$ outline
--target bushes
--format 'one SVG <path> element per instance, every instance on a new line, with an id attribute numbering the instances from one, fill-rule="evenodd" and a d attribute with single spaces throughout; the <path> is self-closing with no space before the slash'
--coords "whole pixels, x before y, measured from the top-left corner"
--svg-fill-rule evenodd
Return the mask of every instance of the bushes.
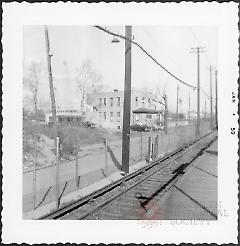
<path id="1" fill-rule="evenodd" d="M 59 130 L 60 143 L 62 147 L 62 152 L 65 153 L 74 154 L 78 151 L 80 146 L 93 144 L 98 143 L 102 143 L 104 138 L 109 136 L 111 134 L 110 133 L 103 129 L 78 127 L 60 127 Z"/>
<path id="2" fill-rule="evenodd" d="M 121 137 L 114 132 L 101 128 L 102 129 L 96 128 L 89 128 L 73 126 L 68 126 L 58 125 L 58 134 L 61 147 L 60 153 L 64 154 L 68 154 L 75 155 L 78 150 L 80 146 L 94 144 L 103 142 L 103 138 L 107 138 L 111 140 L 116 140 Z M 53 127 L 48 125 L 30 121 L 23 121 L 23 140 L 31 136 L 43 134 L 52 139 L 54 138 Z M 27 141 L 24 141 L 24 146 L 28 148 L 32 146 L 27 146 Z"/>

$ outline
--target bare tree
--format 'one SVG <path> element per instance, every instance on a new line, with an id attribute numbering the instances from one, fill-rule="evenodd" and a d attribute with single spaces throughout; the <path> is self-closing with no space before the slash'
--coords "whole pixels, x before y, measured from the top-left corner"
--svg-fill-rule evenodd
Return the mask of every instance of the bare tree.
<path id="1" fill-rule="evenodd" d="M 100 83 L 102 79 L 101 75 L 96 72 L 90 60 L 85 60 L 80 67 L 81 68 L 77 68 L 77 73 L 76 80 L 78 88 L 81 94 L 81 111 L 84 112 L 84 105 L 85 97 L 87 93 L 96 93 L 100 91 L 104 88 L 104 84 Z"/>
<path id="2" fill-rule="evenodd" d="M 158 103 L 163 106 L 164 106 L 164 115 L 163 113 L 164 121 L 164 131 L 166 135 L 168 131 L 168 107 L 167 96 L 165 90 L 166 89 L 160 90 L 160 89 L 157 85 L 156 88 L 154 91 L 154 97 L 157 99 L 153 100 Z"/>
<path id="3" fill-rule="evenodd" d="M 32 62 L 29 67 L 28 72 L 24 77 L 23 80 L 24 85 L 28 90 L 30 93 L 31 94 L 30 99 L 33 105 L 34 111 L 37 120 L 38 118 L 38 102 L 39 86 L 42 69 L 42 68 L 41 64 L 36 62 Z"/>

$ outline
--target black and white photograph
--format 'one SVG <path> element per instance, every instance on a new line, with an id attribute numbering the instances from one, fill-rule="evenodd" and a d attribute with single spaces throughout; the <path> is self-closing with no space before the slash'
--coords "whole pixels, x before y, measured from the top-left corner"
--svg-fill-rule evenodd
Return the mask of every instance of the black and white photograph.
<path id="1" fill-rule="evenodd" d="M 3 44 L 8 52 L 3 49 L 3 130 L 3 155 L 3 219 L 9 224 L 5 226 L 5 242 L 35 242 L 39 243 L 70 242 L 103 242 L 103 237 L 112 233 L 106 242 L 185 243 L 237 243 L 237 193 L 238 89 L 237 85 L 238 71 L 238 56 L 237 3 L 222 4 L 212 3 L 148 4 L 55 4 L 4 4 Z M 11 241 L 9 231 L 13 222 L 15 229 L 20 227 L 24 236 L 17 232 L 15 241 Z M 123 234 L 131 232 L 131 236 L 122 240 Z M 40 240 L 37 231 L 47 235 Z M 58 231 L 54 238 L 50 230 Z M 10 34 L 17 30 L 16 39 Z M 117 230 L 121 230 L 121 235 L 114 236 Z M 164 238 L 158 238 L 166 231 Z"/>
<path id="2" fill-rule="evenodd" d="M 26 218 L 33 219 L 40 217 L 47 219 L 149 219 L 164 219 L 217 219 L 217 85 L 218 81 L 217 58 L 217 28 L 211 27 L 110 26 L 23 26 L 23 33 L 23 153 L 23 213 Z M 176 183 L 190 167 L 195 168 L 179 187 Z M 157 204 L 170 192 L 173 194 L 162 205 Z M 186 73 L 188 81 L 198 81 L 192 85 L 181 79 Z M 160 210 L 159 214 L 152 214 L 156 208 Z M 192 180 L 198 181 L 193 185 Z"/>

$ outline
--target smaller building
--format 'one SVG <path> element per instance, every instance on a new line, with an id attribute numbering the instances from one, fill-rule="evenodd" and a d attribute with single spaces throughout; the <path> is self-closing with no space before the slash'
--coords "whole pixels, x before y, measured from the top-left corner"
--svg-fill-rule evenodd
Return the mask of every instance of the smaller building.
<path id="1" fill-rule="evenodd" d="M 76 125 L 82 123 L 83 119 L 83 115 L 77 110 L 57 110 L 56 114 L 57 118 L 57 123 L 66 124 Z M 45 123 L 50 124 L 52 123 L 52 112 L 48 112 L 50 113 L 46 113 L 45 118 Z"/>
<path id="2" fill-rule="evenodd" d="M 163 125 L 163 115 L 164 111 L 162 110 L 151 109 L 143 108 L 138 108 L 134 110 L 133 111 L 133 123 L 136 124 L 145 124 L 149 126 L 152 126 Z"/>

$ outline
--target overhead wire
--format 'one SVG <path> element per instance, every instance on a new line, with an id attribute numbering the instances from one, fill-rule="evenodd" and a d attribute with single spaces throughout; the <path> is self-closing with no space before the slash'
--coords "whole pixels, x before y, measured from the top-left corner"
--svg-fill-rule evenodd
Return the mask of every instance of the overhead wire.
<path id="1" fill-rule="evenodd" d="M 97 25 L 93 27 L 95 27 L 100 30 L 111 35 L 118 37 L 122 39 L 128 40 L 129 41 L 138 47 L 152 60 L 165 71 L 171 76 L 181 83 L 193 89 L 194 90 L 198 88 L 189 84 L 180 79 L 172 73 L 166 68 L 156 59 L 151 55 L 137 42 L 130 39 L 125 36 L 111 31 L 106 28 Z M 210 98 L 210 96 L 206 93 L 204 89 L 200 87 L 200 90 L 206 95 L 209 100 Z"/>
<path id="2" fill-rule="evenodd" d="M 192 35 L 198 44 L 200 46 L 201 46 L 201 42 L 199 40 L 197 36 L 194 32 L 192 28 L 192 27 L 187 28 L 189 29 Z M 202 88 L 203 87 L 200 88 L 202 92 L 206 95 L 208 99 L 210 99 L 210 95 L 207 94 Z M 206 55 L 205 57 L 208 63 L 211 64 L 211 63 L 208 56 L 206 52 L 205 51 Z M 213 97 L 212 97 L 213 99 L 215 98 Z"/>
<path id="3" fill-rule="evenodd" d="M 152 41 L 152 42 L 156 47 L 161 49 L 161 51 L 165 53 L 165 54 L 172 63 L 174 63 L 177 68 L 179 68 L 179 64 L 177 64 L 171 56 L 165 52 L 164 51 L 162 48 L 155 39 L 154 39 L 152 34 L 144 27 L 142 27 L 142 29 L 146 37 L 148 37 L 148 39 Z"/>
<path id="4" fill-rule="evenodd" d="M 195 39 L 199 46 L 201 46 L 201 42 L 200 42 L 198 37 L 197 36 L 194 32 L 192 28 L 192 27 L 187 28 L 189 29 L 194 39 Z M 206 51 L 205 54 L 206 56 L 205 57 L 208 63 L 211 64 L 210 60 Z"/>
<path id="5" fill-rule="evenodd" d="M 101 26 L 94 26 L 100 30 L 109 34 L 129 41 L 138 47 L 152 60 L 166 72 L 175 79 L 181 83 L 193 89 L 196 89 L 197 87 L 187 83 L 188 82 L 185 82 L 172 73 L 156 59 L 143 48 L 138 42 L 134 41 L 133 40 L 128 38 L 123 35 L 115 33 L 109 30 L 108 29 Z"/>

